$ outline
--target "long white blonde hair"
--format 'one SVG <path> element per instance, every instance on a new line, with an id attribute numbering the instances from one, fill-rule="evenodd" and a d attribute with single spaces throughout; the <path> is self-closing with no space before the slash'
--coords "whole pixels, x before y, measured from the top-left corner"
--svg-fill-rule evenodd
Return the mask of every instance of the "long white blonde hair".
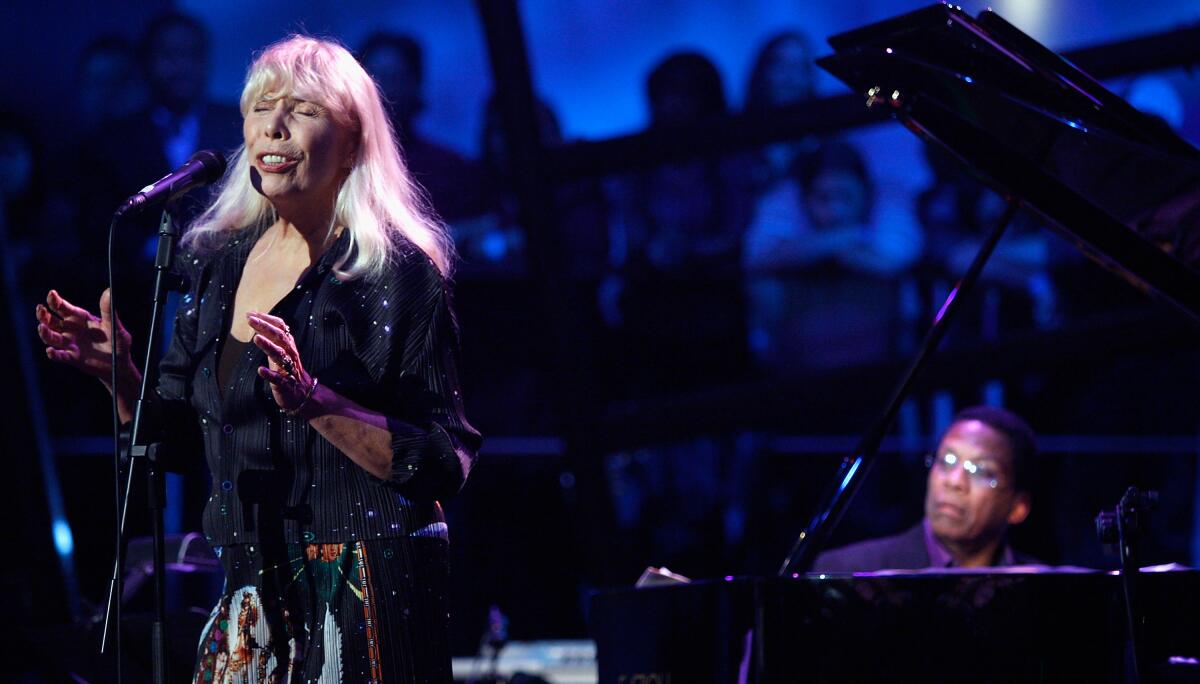
<path id="1" fill-rule="evenodd" d="M 355 163 L 337 193 L 331 227 L 345 226 L 356 248 L 343 255 L 334 267 L 339 279 L 381 275 L 391 257 L 397 233 L 419 248 L 432 260 L 444 277 L 451 274 L 455 248 L 446 228 L 435 216 L 423 191 L 411 180 L 375 82 L 346 48 L 329 40 L 295 35 L 267 47 L 249 68 L 239 103 L 243 117 L 258 100 L 289 96 L 317 103 L 327 108 L 338 123 L 352 129 L 358 135 Z M 184 246 L 200 253 L 225 243 L 234 232 L 268 226 L 277 219 L 272 204 L 251 186 L 248 155 L 243 143 L 234 154 L 214 200 L 195 221 L 183 239 Z"/>

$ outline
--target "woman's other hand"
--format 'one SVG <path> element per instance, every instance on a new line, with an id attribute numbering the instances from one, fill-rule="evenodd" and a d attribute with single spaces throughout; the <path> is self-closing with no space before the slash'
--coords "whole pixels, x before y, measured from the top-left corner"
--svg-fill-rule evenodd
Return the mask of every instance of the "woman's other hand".
<path id="1" fill-rule="evenodd" d="M 117 394 L 119 411 L 123 422 L 133 417 L 131 411 L 142 377 L 131 358 L 131 335 L 113 315 L 110 291 L 106 289 L 100 299 L 99 316 L 69 302 L 53 289 L 48 293 L 45 304 L 38 304 L 36 310 L 38 336 L 46 346 L 46 355 L 50 360 L 70 366 L 99 379 L 111 393 L 112 340 L 115 333 L 119 378 L 122 388 Z"/>

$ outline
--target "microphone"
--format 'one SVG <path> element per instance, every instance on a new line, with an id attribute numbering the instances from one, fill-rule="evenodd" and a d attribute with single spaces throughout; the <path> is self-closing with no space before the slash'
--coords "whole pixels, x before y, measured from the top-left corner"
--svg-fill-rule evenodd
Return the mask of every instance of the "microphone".
<path id="1" fill-rule="evenodd" d="M 144 188 L 136 194 L 128 198 L 115 212 L 117 216 L 136 213 L 157 204 L 169 201 L 193 188 L 207 185 L 216 181 L 223 175 L 227 164 L 224 155 L 214 150 L 202 150 L 195 153 L 190 160 L 177 169 Z"/>

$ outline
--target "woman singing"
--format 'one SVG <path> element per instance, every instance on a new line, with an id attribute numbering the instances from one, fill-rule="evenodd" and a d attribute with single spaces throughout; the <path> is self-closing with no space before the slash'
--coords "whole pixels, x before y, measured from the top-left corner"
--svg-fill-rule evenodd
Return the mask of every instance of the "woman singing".
<path id="1" fill-rule="evenodd" d="M 447 532 L 439 501 L 455 495 L 464 482 L 482 440 L 463 415 L 455 362 L 457 333 L 446 279 L 452 265 L 452 244 L 405 169 L 376 86 L 348 51 L 333 42 L 296 36 L 267 48 L 250 68 L 241 97 L 244 139 L 212 203 L 184 236 L 184 264 L 192 273 L 192 288 L 182 301 L 147 420 L 173 455 L 204 451 L 214 484 L 204 512 L 203 529 L 225 568 L 226 586 L 200 641 L 195 682 L 395 682 L 451 680 L 447 627 Z M 109 383 L 111 306 L 105 292 L 98 317 L 51 292 L 36 312 L 49 359 L 74 366 Z M 122 421 L 130 421 L 140 379 L 129 354 L 129 334 L 117 324 L 120 381 L 114 392 Z"/>

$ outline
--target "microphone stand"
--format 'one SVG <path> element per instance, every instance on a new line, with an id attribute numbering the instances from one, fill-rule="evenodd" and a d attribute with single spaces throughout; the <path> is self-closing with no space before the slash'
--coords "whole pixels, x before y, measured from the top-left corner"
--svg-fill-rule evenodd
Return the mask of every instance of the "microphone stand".
<path id="1" fill-rule="evenodd" d="M 1146 654 L 1142 627 L 1145 617 L 1142 613 L 1138 593 L 1140 570 L 1140 545 L 1145 524 L 1144 516 L 1157 505 L 1159 495 L 1157 491 L 1140 491 L 1135 487 L 1129 487 L 1120 500 L 1115 509 L 1102 511 L 1096 518 L 1097 535 L 1102 543 L 1116 545 L 1121 565 L 1120 574 L 1128 635 L 1128 680 L 1136 684 L 1140 683 L 1145 676 Z"/>
<path id="2" fill-rule="evenodd" d="M 133 470 L 139 460 L 144 461 L 146 468 L 148 508 L 152 527 L 155 618 L 152 625 L 151 640 L 153 684 L 167 684 L 167 653 L 165 575 L 165 539 L 164 534 L 165 484 L 162 463 L 166 451 L 160 443 L 142 444 L 142 418 L 157 356 L 161 335 L 159 321 L 165 306 L 165 282 L 172 263 L 179 231 L 170 213 L 169 206 L 162 214 L 159 225 L 152 310 L 147 347 L 142 368 L 142 380 L 131 426 L 129 443 L 128 478 L 124 491 L 119 524 L 120 546 L 122 550 L 128 541 L 124 537 L 126 516 Z M 122 585 L 124 554 L 119 551 L 114 572 L 116 580 L 110 587 L 101 651 L 104 650 L 114 603 L 124 599 L 117 587 Z"/>

